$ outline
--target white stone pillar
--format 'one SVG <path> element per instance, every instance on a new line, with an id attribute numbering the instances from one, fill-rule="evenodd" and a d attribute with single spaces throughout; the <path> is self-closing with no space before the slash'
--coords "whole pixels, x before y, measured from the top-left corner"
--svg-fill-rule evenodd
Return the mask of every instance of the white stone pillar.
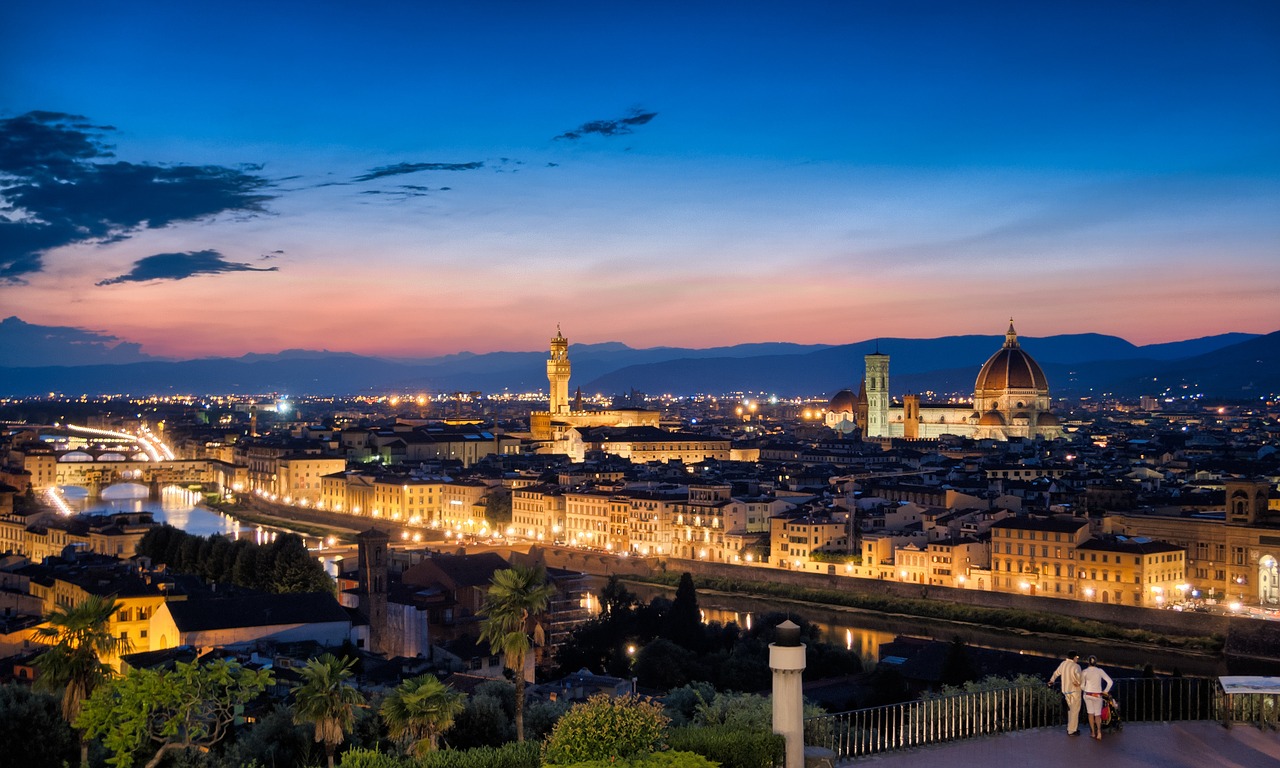
<path id="1" fill-rule="evenodd" d="M 806 646 L 799 642 L 800 627 L 793 622 L 788 620 L 778 626 L 777 641 L 769 646 L 769 661 L 772 672 L 772 709 L 773 731 L 784 736 L 786 741 L 785 758 L 785 768 L 804 768 L 804 748 L 802 673 L 805 668 Z"/>

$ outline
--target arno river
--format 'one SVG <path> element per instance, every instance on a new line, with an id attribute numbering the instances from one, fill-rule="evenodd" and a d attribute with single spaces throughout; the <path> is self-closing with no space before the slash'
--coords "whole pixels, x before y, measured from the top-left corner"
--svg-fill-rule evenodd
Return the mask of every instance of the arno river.
<path id="1" fill-rule="evenodd" d="M 127 499 L 112 501 L 95 500 L 86 504 L 84 511 L 90 514 L 105 514 L 121 512 L 150 512 L 158 523 L 166 523 L 193 535 L 206 536 L 213 534 L 224 534 L 235 539 L 248 538 L 263 543 L 269 542 L 272 530 L 285 530 L 281 528 L 266 529 L 252 524 L 244 523 L 229 515 L 213 510 L 198 503 L 198 495 L 172 489 L 163 494 L 162 499 Z"/>
<path id="2" fill-rule="evenodd" d="M 1074 648 L 1086 656 L 1092 654 L 1106 660 L 1113 673 L 1120 667 L 1139 669 L 1150 662 L 1158 673 L 1176 669 L 1186 674 L 1209 675 L 1221 674 L 1217 656 L 1099 640 L 1064 637 L 1027 632 L 1010 632 L 997 627 L 947 622 L 907 616 L 886 614 L 737 593 L 729 594 L 699 589 L 698 598 L 704 621 L 734 622 L 745 628 L 768 613 L 787 613 L 810 622 L 821 630 L 823 641 L 843 646 L 868 660 L 878 661 L 880 645 L 902 635 L 945 641 L 958 637 L 971 646 L 996 649 L 1028 656 L 1044 657 L 1048 670 L 1052 670 L 1056 658 L 1067 648 Z M 645 602 L 657 595 L 672 596 L 675 589 L 633 582 L 626 585 Z"/>

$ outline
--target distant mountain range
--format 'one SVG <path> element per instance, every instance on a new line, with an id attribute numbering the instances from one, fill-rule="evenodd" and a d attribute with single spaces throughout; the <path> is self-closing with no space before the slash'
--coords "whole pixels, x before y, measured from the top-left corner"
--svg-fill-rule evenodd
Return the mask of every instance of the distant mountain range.
<path id="1" fill-rule="evenodd" d="M 419 359 L 384 359 L 330 351 L 288 350 L 279 353 L 180 361 L 150 358 L 133 345 L 83 329 L 36 326 L 11 317 L 0 322 L 0 395 L 22 397 L 54 392 L 68 395 L 143 394 L 283 393 L 297 396 L 405 392 L 522 392 L 546 390 L 545 351 L 466 353 Z M 705 349 L 662 347 L 636 350 L 618 342 L 571 345 L 572 387 L 591 393 L 617 394 L 636 389 L 651 394 L 716 394 L 753 392 L 792 396 L 828 396 L 843 388 L 857 389 L 863 373 L 863 356 L 878 349 L 891 356 L 891 393 L 971 394 L 980 365 L 1004 343 L 1004 337 L 971 335 L 926 339 L 888 338 L 845 345 L 751 344 Z M 1020 338 L 1023 348 L 1042 365 L 1055 395 L 1114 393 L 1128 397 L 1186 387 L 1213 397 L 1243 399 L 1280 391 L 1280 331 L 1263 336 L 1234 333 L 1164 344 L 1137 346 L 1115 336 L 1084 334 Z"/>

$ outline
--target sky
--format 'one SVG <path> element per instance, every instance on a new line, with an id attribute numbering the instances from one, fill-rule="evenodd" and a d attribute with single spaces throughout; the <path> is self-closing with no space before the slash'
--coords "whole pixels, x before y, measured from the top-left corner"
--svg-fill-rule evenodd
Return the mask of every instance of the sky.
<path id="1" fill-rule="evenodd" d="M 0 5 L 0 315 L 37 325 L 82 329 L 158 356 L 185 358 L 307 348 L 399 357 L 544 348 L 558 325 L 572 342 L 697 347 L 771 341 L 840 344 L 874 338 L 1003 333 L 1011 316 L 1024 336 L 1099 332 L 1146 344 L 1231 332 L 1280 331 L 1280 4 L 1272 2 L 705 2 L 387 2 L 117 3 L 14 0 Z"/>

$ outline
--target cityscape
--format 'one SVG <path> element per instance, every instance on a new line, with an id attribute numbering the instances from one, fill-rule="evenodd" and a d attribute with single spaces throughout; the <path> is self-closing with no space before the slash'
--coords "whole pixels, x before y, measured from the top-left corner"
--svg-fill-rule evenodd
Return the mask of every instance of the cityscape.
<path id="1" fill-rule="evenodd" d="M 0 650 L 0 754 L 17 766 L 455 768 L 801 768 L 911 759 L 925 746 L 959 766 L 1044 752 L 1042 764 L 1191 765 L 1280 762 L 1280 286 L 1278 12 L 1259 3 L 1173 4 L 1157 20 L 1140 7 L 922 3 L 916 11 L 851 5 L 667 8 L 392 5 L 380 10 L 231 6 L 201 12 L 144 1 L 114 15 L 58 3 L 0 11 L 0 62 L 14 77 L 0 104 Z"/>

